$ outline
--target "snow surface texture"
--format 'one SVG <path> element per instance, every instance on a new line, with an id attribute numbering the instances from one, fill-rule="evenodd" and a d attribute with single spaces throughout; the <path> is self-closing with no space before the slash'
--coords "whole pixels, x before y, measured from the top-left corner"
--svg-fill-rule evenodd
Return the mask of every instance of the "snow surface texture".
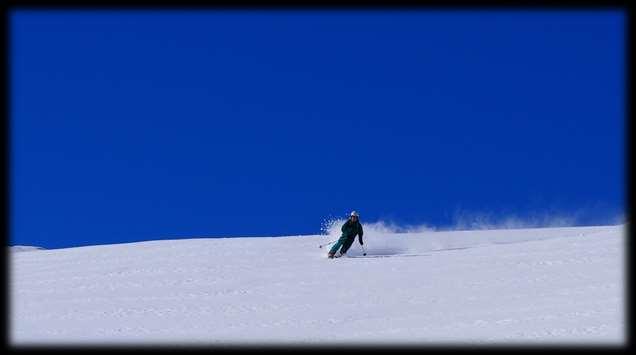
<path id="1" fill-rule="evenodd" d="M 625 341 L 624 295 L 625 225 L 620 226 L 402 233 L 393 233 L 368 225 L 365 231 L 366 258 L 356 240 L 346 258 L 326 259 L 327 247 L 317 247 L 338 236 L 333 227 L 328 236 L 241 238 L 206 238 L 157 241 L 23 252 L 10 252 L 10 344 L 15 345 L 76 345 L 301 344 L 385 344 L 608 344 L 623 345 Z"/>
<path id="2" fill-rule="evenodd" d="M 15 252 L 22 252 L 39 250 L 43 250 L 44 248 L 33 246 L 11 246 L 10 249 L 10 251 Z"/>

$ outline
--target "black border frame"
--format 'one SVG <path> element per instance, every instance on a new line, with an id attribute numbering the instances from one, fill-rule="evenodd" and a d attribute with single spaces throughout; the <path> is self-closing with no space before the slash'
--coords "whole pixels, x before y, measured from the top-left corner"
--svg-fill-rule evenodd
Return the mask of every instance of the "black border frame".
<path id="1" fill-rule="evenodd" d="M 442 350 L 459 351 L 463 350 L 522 351 L 568 350 L 582 351 L 609 350 L 627 351 L 632 347 L 631 330 L 631 257 L 632 253 L 631 206 L 633 190 L 630 183 L 632 176 L 632 143 L 630 139 L 632 111 L 631 107 L 632 91 L 631 85 L 633 72 L 631 68 L 633 27 L 630 1 L 532 1 L 528 0 L 504 1 L 446 1 L 434 0 L 415 3 L 406 1 L 368 1 L 364 3 L 345 1 L 306 1 L 299 4 L 274 1 L 265 4 L 249 1 L 219 1 L 208 3 L 197 1 L 170 1 L 158 0 L 147 2 L 112 0 L 99 0 L 91 2 L 61 1 L 54 2 L 10 0 L 1 5 L 4 57 L 4 117 L 1 128 L 4 152 L 2 162 L 5 169 L 3 194 L 5 211 L 4 218 L 5 245 L 3 282 L 5 289 L 4 315 L 5 327 L 4 341 L 9 351 L 37 350 L 90 351 L 117 350 L 212 350 L 219 351 L 230 350 L 283 351 L 342 350 L 346 351 L 359 350 L 367 352 L 371 350 Z M 494 344 L 476 345 L 458 344 L 454 346 L 445 344 L 433 345 L 415 345 L 389 344 L 385 346 L 358 344 L 328 344 L 322 345 L 280 344 L 244 345 L 231 343 L 205 346 L 178 345 L 172 346 L 156 345 L 104 345 L 78 346 L 60 345 L 15 346 L 9 343 L 9 270 L 10 210 L 11 183 L 10 178 L 11 157 L 10 94 L 11 70 L 9 60 L 11 32 L 10 11 L 15 10 L 75 10 L 167 10 L 260 10 L 335 10 L 339 11 L 358 10 L 390 11 L 395 10 L 460 10 L 464 11 L 526 10 L 623 10 L 626 18 L 625 35 L 625 113 L 626 201 L 625 209 L 627 222 L 626 226 L 625 271 L 625 315 L 626 325 L 625 343 L 617 346 L 603 345 L 550 344 L 540 345 L 530 344 L 498 345 Z"/>

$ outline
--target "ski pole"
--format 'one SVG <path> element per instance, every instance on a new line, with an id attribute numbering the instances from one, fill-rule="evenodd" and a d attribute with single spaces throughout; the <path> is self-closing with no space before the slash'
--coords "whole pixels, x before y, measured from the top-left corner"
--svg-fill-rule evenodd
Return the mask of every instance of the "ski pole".
<path id="1" fill-rule="evenodd" d="M 334 240 L 325 244 L 319 245 L 319 248 L 321 248 L 325 246 L 329 245 L 337 241 L 337 240 L 338 239 Z"/>
<path id="2" fill-rule="evenodd" d="M 361 246 L 363 250 L 363 255 L 366 256 L 367 254 L 366 250 L 363 244 L 361 244 Z"/>

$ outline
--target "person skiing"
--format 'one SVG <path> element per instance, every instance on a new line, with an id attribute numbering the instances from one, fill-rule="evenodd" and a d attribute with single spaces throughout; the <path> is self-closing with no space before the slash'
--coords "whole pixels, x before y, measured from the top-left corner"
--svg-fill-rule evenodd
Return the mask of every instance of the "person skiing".
<path id="1" fill-rule="evenodd" d="M 360 245 L 363 245 L 363 229 L 361 224 L 359 221 L 359 216 L 356 211 L 352 211 L 349 219 L 345 222 L 341 228 L 342 234 L 341 236 L 331 249 L 328 254 L 328 258 L 334 258 L 335 253 L 341 248 L 339 254 L 335 257 L 339 257 L 345 255 L 347 251 L 351 246 L 355 239 L 355 236 L 358 235 Z"/>

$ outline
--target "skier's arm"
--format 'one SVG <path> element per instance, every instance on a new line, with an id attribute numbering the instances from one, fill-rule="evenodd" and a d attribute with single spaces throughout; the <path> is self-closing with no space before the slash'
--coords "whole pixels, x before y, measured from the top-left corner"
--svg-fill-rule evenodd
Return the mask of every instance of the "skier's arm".
<path id="1" fill-rule="evenodd" d="M 340 231 L 344 233 L 346 224 L 348 223 L 346 222 L 342 225 L 341 229 L 342 230 Z"/>
<path id="2" fill-rule="evenodd" d="M 363 229 L 361 223 L 359 226 L 359 232 L 358 236 L 359 238 L 359 242 L 362 246 L 363 244 L 363 238 L 362 240 L 363 234 Z"/>

